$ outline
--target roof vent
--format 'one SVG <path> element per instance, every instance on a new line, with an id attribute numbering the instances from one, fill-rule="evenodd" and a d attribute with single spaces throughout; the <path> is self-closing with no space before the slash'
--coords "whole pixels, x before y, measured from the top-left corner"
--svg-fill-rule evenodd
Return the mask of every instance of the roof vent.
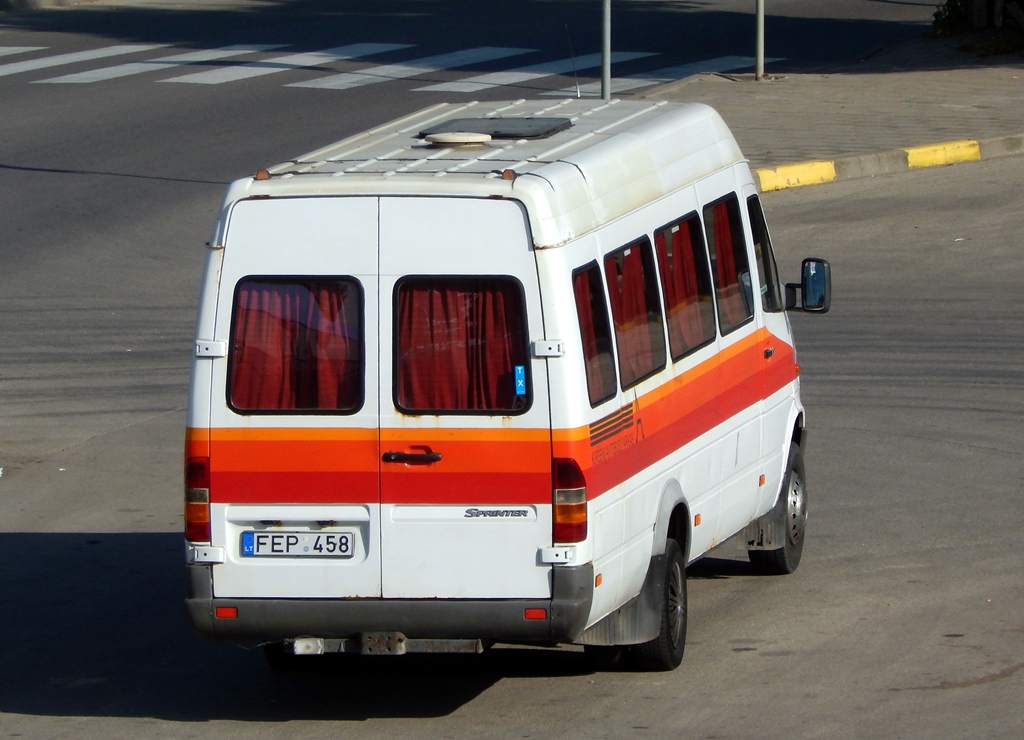
<path id="1" fill-rule="evenodd" d="M 490 118 L 462 118 L 449 120 L 420 132 L 419 137 L 432 141 L 431 137 L 440 134 L 457 132 L 461 135 L 473 133 L 487 135 L 488 138 L 510 140 L 546 138 L 572 127 L 572 121 L 568 118 L 546 117 L 492 117 Z"/>
<path id="2" fill-rule="evenodd" d="M 492 140 L 492 136 L 490 134 L 468 131 L 451 131 L 449 132 L 443 132 L 429 133 L 424 136 L 421 134 L 425 140 L 431 144 L 437 145 L 454 146 L 469 146 L 486 144 Z"/>

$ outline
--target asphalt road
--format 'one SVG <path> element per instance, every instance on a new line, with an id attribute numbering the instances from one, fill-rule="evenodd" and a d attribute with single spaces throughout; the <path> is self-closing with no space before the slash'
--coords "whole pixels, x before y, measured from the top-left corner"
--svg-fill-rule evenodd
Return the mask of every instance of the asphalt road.
<path id="1" fill-rule="evenodd" d="M 36 84 L 36 80 L 140 59 L 134 57 L 0 76 L 0 594 L 0 729 L 6 736 L 57 737 L 370 737 L 1008 737 L 1024 730 L 1024 607 L 1022 531 L 1022 337 L 1020 227 L 1024 173 L 1017 158 L 770 194 L 764 199 L 785 275 L 793 280 L 801 257 L 813 254 L 833 261 L 835 298 L 830 315 L 795 317 L 811 433 L 807 459 L 812 514 L 804 562 L 793 577 L 757 578 L 729 545 L 691 569 L 689 640 L 683 666 L 673 674 L 589 673 L 578 651 L 498 648 L 480 660 L 413 656 L 397 660 L 335 661 L 305 675 L 272 675 L 258 652 L 198 642 L 186 627 L 182 606 L 181 473 L 184 398 L 199 268 L 219 194 L 228 180 L 443 97 L 400 82 L 331 94 L 285 86 L 272 75 L 225 87 L 163 84 L 143 75 L 94 84 Z M 171 17 L 136 33 L 107 19 L 79 31 L 68 21 L 0 21 L 0 46 L 47 46 L 29 58 L 126 43 L 173 43 L 191 27 L 196 49 L 257 39 L 224 38 L 227 20 L 188 23 Z M 422 55 L 469 46 L 452 28 Z M 325 27 L 310 49 L 368 40 L 355 34 L 339 40 Z M 374 4 L 413 30 L 395 4 Z M 511 34 L 485 44 L 525 44 Z M 79 10 L 53 12 L 83 23 Z M 311 79 L 324 70 L 285 73 Z M 900 13 L 921 8 L 885 2 Z"/>
<path id="2" fill-rule="evenodd" d="M 572 73 L 543 76 L 463 94 L 418 89 L 564 58 L 570 37 L 577 56 L 599 51 L 599 13 L 584 13 L 582 2 L 489 1 L 485 14 L 476 0 L 342 2 L 284 0 L 280 2 L 133 0 L 129 2 L 87 2 L 63 10 L 0 14 L 0 237 L 4 315 L 0 386 L 0 466 L 10 475 L 29 470 L 35 461 L 180 405 L 185 326 L 192 322 L 198 265 L 221 192 L 228 181 L 438 101 L 532 97 L 573 84 Z M 613 76 L 629 75 L 751 54 L 749 0 L 674 3 L 616 2 L 614 48 L 656 55 L 613 66 Z M 873 0 L 838 0 L 826 11 L 814 0 L 776 0 L 769 11 L 769 37 L 789 64 L 804 67 L 845 60 L 888 40 L 920 33 L 931 14 L 927 2 L 878 3 Z M 402 78 L 394 66 L 483 46 L 534 51 L 461 67 L 429 70 L 415 78 Z M 366 43 L 406 46 L 349 61 L 322 57 L 281 63 L 280 57 Z M 191 63 L 160 60 L 238 45 L 282 46 L 271 50 Z M 343 90 L 294 87 L 345 72 L 362 72 L 361 86 Z M 165 84 L 195 72 L 260 73 L 222 84 Z M 79 529 L 91 513 L 62 510 Z"/>
<path id="3" fill-rule="evenodd" d="M 0 618 L 5 643 L 0 670 L 0 725 L 7 735 L 98 737 L 309 737 L 341 732 L 347 737 L 878 737 L 1008 737 L 1024 728 L 1019 698 L 1024 687 L 1024 609 L 1021 486 L 1024 479 L 1021 335 L 1024 325 L 1018 290 L 1024 275 L 1017 222 L 1024 180 L 1017 158 L 765 195 L 784 274 L 794 275 L 800 257 L 813 253 L 833 261 L 835 300 L 827 316 L 795 316 L 811 434 L 807 457 L 812 519 L 803 564 L 792 577 L 758 578 L 730 545 L 690 569 L 690 634 L 683 666 L 671 674 L 589 673 L 578 651 L 498 648 L 482 659 L 426 656 L 329 662 L 309 674 L 271 674 L 258 651 L 197 642 L 183 621 L 178 472 L 191 283 L 199 266 L 190 258 L 156 261 L 141 244 L 94 299 L 89 288 L 108 266 L 78 265 L 87 280 L 66 297 L 50 284 L 50 262 L 22 268 L 20 281 L 4 276 L 4 391 L 52 397 L 51 425 L 80 414 L 93 418 L 94 435 L 25 462 L 0 480 L 0 588 L 6 599 Z M 4 433 L 47 435 L 28 411 L 4 399 Z M 12 353 L 27 365 L 22 378 L 11 379 Z M 153 286 L 152 308 L 138 284 Z M 45 379 L 28 377 L 52 364 Z M 84 239 L 85 251 L 103 239 Z M 24 307 L 13 322 L 11 305 Z M 92 325 L 88 339 L 74 335 Z"/>

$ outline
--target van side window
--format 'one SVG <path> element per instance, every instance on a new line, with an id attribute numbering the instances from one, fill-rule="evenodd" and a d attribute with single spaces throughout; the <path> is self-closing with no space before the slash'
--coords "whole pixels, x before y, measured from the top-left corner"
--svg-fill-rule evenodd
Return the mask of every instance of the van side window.
<path id="1" fill-rule="evenodd" d="M 235 291 L 229 364 L 228 398 L 231 406 L 240 412 L 356 412 L 363 404 L 363 381 L 362 295 L 360 285 L 352 278 L 286 278 L 248 277 L 239 282 Z"/>
<path id="2" fill-rule="evenodd" d="M 661 305 L 649 239 L 645 237 L 629 245 L 605 256 L 605 274 L 611 305 L 619 363 L 619 374 L 624 391 L 665 366 L 666 353 Z"/>
<path id="3" fill-rule="evenodd" d="M 616 393 L 616 381 L 610 328 L 599 266 L 596 261 L 573 272 L 573 288 L 584 356 L 589 401 L 593 407 L 613 397 Z"/>
<path id="4" fill-rule="evenodd" d="M 755 258 L 758 264 L 759 281 L 762 306 L 765 311 L 772 312 L 782 311 L 784 307 L 777 267 L 761 205 L 757 196 L 750 196 L 747 201 L 748 212 L 754 244 Z"/>
<path id="5" fill-rule="evenodd" d="M 753 317 L 753 298 L 750 271 L 737 196 L 731 195 L 704 208 L 703 215 L 714 275 L 717 300 L 717 309 L 722 335 L 727 334 Z"/>
<path id="6" fill-rule="evenodd" d="M 482 413 L 519 414 L 528 410 L 532 397 L 529 368 L 523 289 L 518 281 L 510 277 L 416 277 L 403 280 L 396 288 L 395 373 L 395 400 L 397 408 L 406 413 Z"/>
<path id="7" fill-rule="evenodd" d="M 713 340 L 715 336 L 715 313 L 708 260 L 699 219 L 695 212 L 686 217 L 655 231 L 655 246 L 661 280 L 662 289 L 666 304 L 669 344 L 673 360 L 678 360 L 692 350 Z"/>

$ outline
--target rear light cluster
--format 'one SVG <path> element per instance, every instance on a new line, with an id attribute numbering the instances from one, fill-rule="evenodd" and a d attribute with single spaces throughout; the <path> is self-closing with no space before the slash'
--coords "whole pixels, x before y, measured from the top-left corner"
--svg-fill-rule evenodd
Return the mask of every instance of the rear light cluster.
<path id="1" fill-rule="evenodd" d="M 552 460 L 553 482 L 553 543 L 572 543 L 584 541 L 587 537 L 587 506 L 586 483 L 582 470 L 574 459 L 556 458 Z"/>
<path id="2" fill-rule="evenodd" d="M 208 457 L 192 457 L 187 459 L 185 470 L 185 536 L 188 541 L 195 542 L 210 542 L 211 538 L 210 511 L 209 505 L 210 497 L 210 461 Z"/>

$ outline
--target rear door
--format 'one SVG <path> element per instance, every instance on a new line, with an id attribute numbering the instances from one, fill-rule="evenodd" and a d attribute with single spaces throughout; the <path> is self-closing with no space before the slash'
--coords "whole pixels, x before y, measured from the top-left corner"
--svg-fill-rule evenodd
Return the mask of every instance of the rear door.
<path id="1" fill-rule="evenodd" d="M 380 204 L 379 366 L 381 591 L 385 598 L 542 598 L 550 596 L 550 566 L 540 563 L 539 549 L 551 545 L 551 442 L 546 361 L 531 359 L 530 340 L 544 338 L 536 265 L 523 209 L 516 202 L 488 199 L 382 198 Z"/>
<path id="2" fill-rule="evenodd" d="M 235 204 L 228 217 L 214 339 L 226 348 L 226 361 L 216 361 L 210 397 L 210 482 L 212 545 L 224 548 L 225 562 L 212 567 L 216 597 L 293 598 L 377 597 L 381 594 L 379 506 L 377 295 L 378 198 L 303 197 L 244 200 Z"/>

